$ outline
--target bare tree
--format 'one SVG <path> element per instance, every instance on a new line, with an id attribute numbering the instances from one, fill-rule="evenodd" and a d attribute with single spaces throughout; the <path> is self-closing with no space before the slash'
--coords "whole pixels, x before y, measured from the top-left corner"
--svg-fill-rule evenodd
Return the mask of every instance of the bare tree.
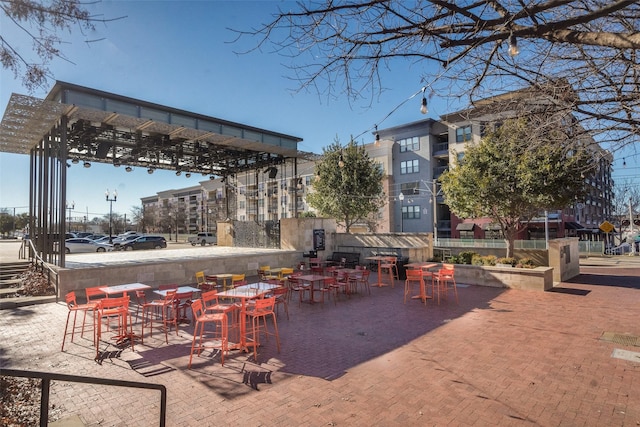
<path id="1" fill-rule="evenodd" d="M 410 62 L 426 96 L 435 91 L 440 94 L 454 96 L 467 95 L 470 102 L 520 87 L 531 86 L 555 98 L 560 91 L 566 95 L 563 100 L 586 129 L 592 131 L 599 142 L 609 142 L 615 149 L 635 142 L 640 129 L 640 70 L 637 65 L 640 46 L 640 6 L 636 0 L 549 0 L 525 2 L 521 0 L 416 0 L 412 2 L 385 0 L 367 0 L 348 2 L 325 1 L 297 3 L 297 8 L 280 12 L 268 23 L 259 28 L 238 31 L 239 36 L 259 37 L 255 49 L 274 48 L 278 53 L 299 60 L 291 65 L 292 76 L 300 85 L 299 89 L 313 88 L 326 97 L 345 97 L 354 100 L 379 93 L 385 89 L 383 79 L 388 69 L 392 71 L 398 59 Z"/>
<path id="2" fill-rule="evenodd" d="M 16 78 L 21 78 L 24 86 L 31 92 L 38 88 L 46 85 L 47 81 L 53 77 L 50 72 L 49 65 L 56 58 L 71 62 L 58 47 L 65 41 L 57 34 L 64 31 L 70 32 L 75 28 L 82 32 L 93 32 L 95 23 L 104 23 L 122 18 L 108 19 L 101 19 L 91 15 L 86 7 L 87 3 L 80 0 L 0 0 L 0 11 L 8 18 L 5 22 L 10 23 L 17 29 L 16 33 L 22 32 L 31 39 L 33 52 L 37 55 L 39 62 L 33 61 L 16 47 L 16 41 L 6 38 L 11 33 L 5 26 L 0 37 L 0 58 L 3 68 L 11 70 Z M 93 43 L 100 39 L 91 40 L 87 39 L 85 43 Z"/>

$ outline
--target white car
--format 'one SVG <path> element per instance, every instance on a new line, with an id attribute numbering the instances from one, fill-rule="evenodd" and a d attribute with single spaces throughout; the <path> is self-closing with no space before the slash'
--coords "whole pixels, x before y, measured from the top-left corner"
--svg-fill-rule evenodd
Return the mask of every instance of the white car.
<path id="1" fill-rule="evenodd" d="M 68 254 L 72 253 L 91 252 L 104 252 L 113 250 L 113 245 L 106 243 L 102 243 L 86 238 L 73 238 L 65 240 L 65 252 Z"/>

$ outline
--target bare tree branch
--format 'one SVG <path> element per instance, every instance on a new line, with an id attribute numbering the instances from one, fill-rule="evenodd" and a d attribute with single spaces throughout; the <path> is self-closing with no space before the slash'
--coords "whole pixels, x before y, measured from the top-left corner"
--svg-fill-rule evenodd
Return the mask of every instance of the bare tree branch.
<path id="1" fill-rule="evenodd" d="M 410 61 L 418 73 L 415 81 L 426 81 L 440 96 L 468 96 L 471 101 L 524 86 L 531 86 L 548 91 L 548 95 L 562 94 L 564 103 L 576 116 L 584 128 L 590 130 L 597 140 L 612 141 L 614 149 L 636 142 L 640 131 L 640 83 L 637 54 L 640 49 L 640 3 L 636 0 L 415 0 L 411 2 L 398 2 L 390 0 L 339 2 L 322 0 L 301 4 L 294 10 L 282 11 L 270 22 L 256 29 L 238 31 L 238 37 L 251 37 L 257 40 L 256 50 L 269 46 L 276 52 L 294 60 L 290 68 L 300 89 L 311 88 L 331 98 L 345 97 L 350 100 L 369 97 L 384 90 L 379 69 L 386 68 L 392 70 L 399 61 Z M 519 42 L 520 56 L 508 56 L 506 43 L 512 35 Z"/>

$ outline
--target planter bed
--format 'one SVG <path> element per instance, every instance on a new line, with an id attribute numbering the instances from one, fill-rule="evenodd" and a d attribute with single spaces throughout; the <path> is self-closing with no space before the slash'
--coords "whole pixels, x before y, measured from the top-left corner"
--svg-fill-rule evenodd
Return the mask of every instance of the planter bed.
<path id="1" fill-rule="evenodd" d="M 484 286 L 543 291 L 550 290 L 553 286 L 553 267 L 538 267 L 530 269 L 524 268 L 505 267 L 479 266 L 460 264 L 455 264 L 455 274 L 456 282 L 462 284 L 468 284 Z"/>

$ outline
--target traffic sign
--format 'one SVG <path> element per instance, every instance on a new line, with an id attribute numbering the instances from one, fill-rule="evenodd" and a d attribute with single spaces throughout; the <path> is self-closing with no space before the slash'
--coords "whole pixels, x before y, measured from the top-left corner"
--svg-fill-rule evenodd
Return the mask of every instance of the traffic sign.
<path id="1" fill-rule="evenodd" d="M 614 225 L 607 221 L 603 221 L 599 226 L 600 230 L 601 230 L 606 233 L 610 233 L 614 229 Z"/>

